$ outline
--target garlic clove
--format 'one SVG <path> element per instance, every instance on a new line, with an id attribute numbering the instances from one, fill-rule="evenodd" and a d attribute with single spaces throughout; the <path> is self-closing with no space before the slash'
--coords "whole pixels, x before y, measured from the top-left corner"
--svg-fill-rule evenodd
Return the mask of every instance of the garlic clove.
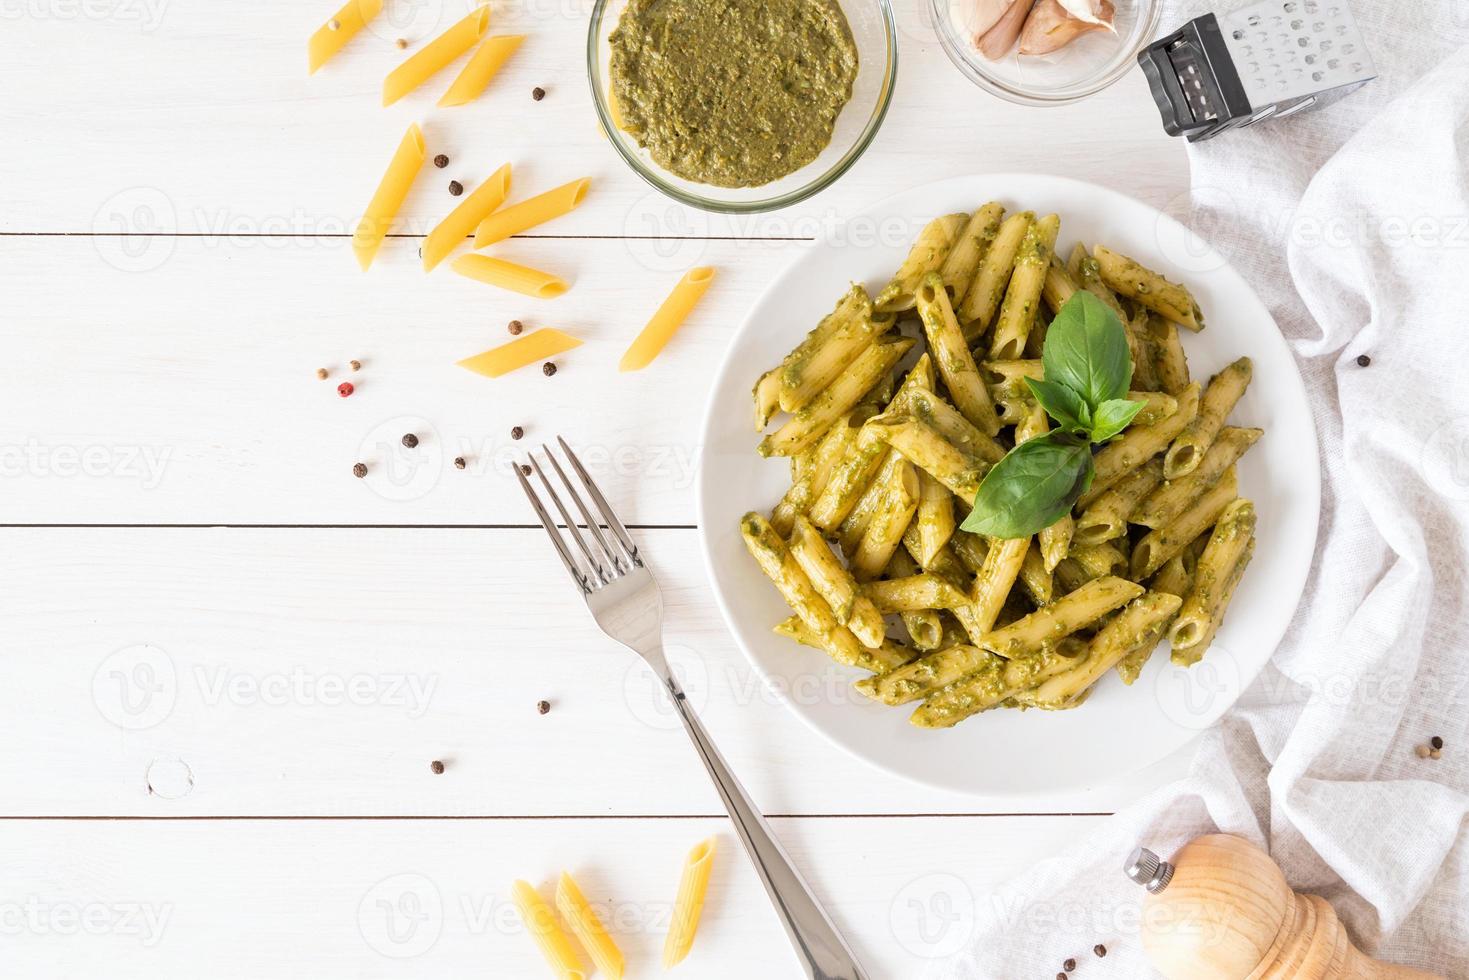
<path id="1" fill-rule="evenodd" d="M 1063 0 L 1040 0 L 1026 21 L 1020 39 L 1020 54 L 1025 55 L 1044 55 L 1063 48 L 1082 34 L 1111 29 L 1111 21 L 1116 11 L 1111 0 L 1100 0 L 1093 21 L 1081 20 L 1071 15 L 1063 5 Z"/>
<path id="2" fill-rule="evenodd" d="M 1034 0 L 1016 0 L 997 23 L 978 40 L 977 46 L 982 55 L 990 60 L 1000 60 L 1012 50 L 1034 5 Z"/>
<path id="3" fill-rule="evenodd" d="M 1058 0 L 1059 4 L 1072 17 L 1084 23 L 1098 26 L 1110 31 L 1116 32 L 1113 24 L 1115 9 L 1109 0 Z"/>
<path id="4" fill-rule="evenodd" d="M 963 28 L 977 47 L 983 36 L 1002 19 L 1005 15 L 1019 0 L 967 0 L 963 8 Z"/>

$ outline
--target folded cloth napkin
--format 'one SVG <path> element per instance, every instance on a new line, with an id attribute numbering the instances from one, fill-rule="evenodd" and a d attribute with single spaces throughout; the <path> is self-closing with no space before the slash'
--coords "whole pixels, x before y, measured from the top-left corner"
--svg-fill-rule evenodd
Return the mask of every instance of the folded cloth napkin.
<path id="1" fill-rule="evenodd" d="M 1109 820 L 1105 828 L 976 903 L 975 940 L 957 958 L 931 964 L 934 978 L 1053 977 L 1068 956 L 1079 960 L 1075 980 L 1154 977 L 1137 938 L 1142 892 L 1120 873 L 1127 852 L 1140 843 L 1166 856 L 1189 839 L 1220 828 L 1265 845 L 1297 890 L 1319 894 L 1335 905 L 1359 946 L 1378 957 L 1461 979 L 1469 974 L 1469 423 L 1469 2 L 1351 1 L 1381 77 L 1326 109 L 1231 132 L 1191 148 L 1192 193 L 1177 215 L 1212 243 L 1259 290 L 1292 348 L 1309 391 L 1321 452 L 1323 507 L 1314 569 L 1291 629 L 1261 676 L 1222 721 L 1202 737 L 1189 776 Z M 1174 1 L 1161 21 L 1168 30 L 1211 8 L 1196 0 Z M 1414 748 L 1437 734 L 1444 739 L 1441 760 L 1418 758 Z"/>

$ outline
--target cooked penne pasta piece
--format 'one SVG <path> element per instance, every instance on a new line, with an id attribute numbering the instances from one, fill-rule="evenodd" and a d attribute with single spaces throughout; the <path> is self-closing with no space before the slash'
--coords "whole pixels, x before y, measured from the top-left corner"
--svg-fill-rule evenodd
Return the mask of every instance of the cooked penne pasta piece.
<path id="1" fill-rule="evenodd" d="M 586 975 L 570 939 L 560 927 L 552 910 L 528 882 L 517 880 L 512 884 L 512 899 L 528 932 L 558 980 L 585 980 Z"/>
<path id="2" fill-rule="evenodd" d="M 662 961 L 663 968 L 667 970 L 683 961 L 691 950 L 702 912 L 713 863 L 716 841 L 711 837 L 701 842 L 690 851 L 685 860 L 673 909 L 669 931 L 665 940 Z"/>
<path id="3" fill-rule="evenodd" d="M 882 290 L 874 300 L 875 308 L 881 312 L 898 312 L 914 308 L 916 292 L 926 275 L 940 269 L 969 220 L 968 214 L 956 213 L 935 218 L 924 227 L 894 277 Z"/>
<path id="4" fill-rule="evenodd" d="M 974 344 L 988 327 L 998 309 L 1014 270 L 1016 257 L 1034 218 L 1034 213 L 1027 211 L 1010 215 L 1005 219 L 981 262 L 975 278 L 957 312 L 967 342 Z"/>
<path id="5" fill-rule="evenodd" d="M 1090 255 L 1085 244 L 1077 242 L 1068 258 L 1067 269 L 1079 288 L 1088 291 L 1101 300 L 1125 323 L 1128 317 L 1116 295 L 1102 279 L 1097 260 Z"/>
<path id="6" fill-rule="evenodd" d="M 621 358 L 618 369 L 623 372 L 640 370 L 650 364 L 679 329 L 712 282 L 715 271 L 713 267 L 705 266 L 689 270 L 679 281 Z"/>
<path id="7" fill-rule="evenodd" d="M 1073 667 L 1085 653 L 1086 645 L 1070 637 L 1061 639 L 1054 649 L 1048 648 L 1011 660 L 995 657 L 983 663 L 979 669 L 932 694 L 910 715 L 910 724 L 924 728 L 948 728 L 980 712 L 996 706 L 1013 696 Z"/>
<path id="8" fill-rule="evenodd" d="M 873 517 L 885 504 L 889 487 L 895 478 L 894 472 L 906 462 L 901 454 L 889 447 L 885 449 L 882 461 L 871 481 L 866 484 L 851 511 L 837 529 L 835 537 L 843 554 L 849 557 L 856 551 Z"/>
<path id="9" fill-rule="evenodd" d="M 1054 594 L 1053 566 L 1047 567 L 1040 542 L 1041 535 L 1037 535 L 1036 540 L 1026 552 L 1018 578 L 1019 583 L 1034 605 L 1038 607 L 1050 602 Z"/>
<path id="10" fill-rule="evenodd" d="M 972 284 L 979 265 L 998 232 L 1004 212 L 1004 207 L 995 201 L 984 205 L 972 214 L 944 261 L 939 272 L 952 303 L 956 307 L 963 301 L 964 295 Z"/>
<path id="11" fill-rule="evenodd" d="M 480 41 L 488 26 L 490 11 L 487 4 L 476 8 L 399 65 L 385 78 L 382 89 L 382 105 L 388 107 L 454 61 Z"/>
<path id="12" fill-rule="evenodd" d="M 1042 292 L 1042 298 L 1053 314 L 1058 312 L 1079 288 L 1054 250 L 1054 245 Z"/>
<path id="13" fill-rule="evenodd" d="M 770 521 L 779 534 L 788 535 L 797 516 L 804 516 L 819 495 L 823 493 L 837 467 L 857 438 L 864 420 L 860 411 L 855 411 L 834 424 L 816 445 L 792 460 L 807 460 L 795 477 L 792 485 L 774 509 Z"/>
<path id="14" fill-rule="evenodd" d="M 542 328 L 515 340 L 457 362 L 458 366 L 489 377 L 498 377 L 525 366 L 573 349 L 581 345 L 580 340 L 554 328 Z"/>
<path id="15" fill-rule="evenodd" d="M 1229 504 L 1220 516 L 1198 562 L 1192 588 L 1182 603 L 1182 610 L 1170 633 L 1173 663 L 1189 667 L 1200 660 L 1216 633 L 1237 583 L 1252 555 L 1256 517 L 1254 505 L 1249 500 L 1237 499 Z"/>
<path id="16" fill-rule="evenodd" d="M 1059 563 L 1053 572 L 1053 576 L 1057 592 L 1064 595 L 1074 592 L 1092 580 L 1077 562 L 1068 557 Z"/>
<path id="17" fill-rule="evenodd" d="M 976 364 L 960 329 L 941 279 L 931 272 L 917 289 L 917 304 L 938 374 L 943 380 L 953 401 L 967 421 L 986 435 L 992 437 L 999 431 L 1000 423 Z"/>
<path id="18" fill-rule="evenodd" d="M 1187 510 L 1172 522 L 1145 535 L 1134 547 L 1131 559 L 1131 568 L 1134 578 L 1140 580 L 1150 576 L 1215 523 L 1228 504 L 1238 496 L 1235 472 L 1232 466 L 1220 481 L 1191 504 Z"/>
<path id="19" fill-rule="evenodd" d="M 1181 604 L 1178 596 L 1157 592 L 1147 592 L 1124 607 L 1103 626 L 1091 641 L 1081 663 L 1069 670 L 1044 681 L 1023 699 L 1025 704 L 1048 709 L 1059 709 L 1072 706 L 1104 675 L 1127 656 L 1142 648 L 1152 650 L 1166 632 Z"/>
<path id="20" fill-rule="evenodd" d="M 514 205 L 487 215 L 476 228 L 473 247 L 478 250 L 564 215 L 575 209 L 583 200 L 590 186 L 590 178 L 581 178 L 567 183 Z"/>
<path id="21" fill-rule="evenodd" d="M 1248 357 L 1242 357 L 1223 369 L 1210 380 L 1201 397 L 1197 416 L 1175 439 L 1166 454 L 1164 465 L 1165 478 L 1171 481 L 1187 475 L 1197 467 L 1224 425 L 1226 419 L 1246 389 L 1252 377 L 1252 363 Z"/>
<path id="22" fill-rule="evenodd" d="M 1106 445 L 1094 455 L 1095 475 L 1091 487 L 1078 501 L 1078 506 L 1085 509 L 1125 476 L 1165 449 L 1196 415 L 1199 401 L 1198 385 L 1190 385 L 1178 398 L 1178 409 L 1174 414 L 1150 426 L 1142 427 L 1133 426 Z"/>
<path id="23" fill-rule="evenodd" d="M 867 348 L 844 373 L 775 432 L 765 438 L 757 448 L 762 456 L 793 455 L 808 447 L 833 423 L 852 409 L 868 391 L 880 382 L 912 347 L 914 342 L 908 338 L 889 342 L 876 343 Z"/>
<path id="24" fill-rule="evenodd" d="M 1095 545 L 1125 537 L 1127 532 L 1128 515 L 1163 482 L 1163 466 L 1161 458 L 1155 457 L 1124 476 L 1087 506 L 1076 519 L 1074 541 L 1079 545 Z"/>
<path id="25" fill-rule="evenodd" d="M 917 530 L 920 549 L 916 557 L 920 565 L 926 565 L 947 543 L 956 529 L 953 494 L 946 487 L 925 471 L 921 471 L 919 475 L 920 487 L 919 505 L 914 524 Z"/>
<path id="26" fill-rule="evenodd" d="M 1013 659 L 1036 651 L 1083 628 L 1142 594 L 1144 589 L 1136 584 L 1114 576 L 1104 576 L 1054 600 L 1051 604 L 1003 628 L 995 630 L 976 640 L 977 644 L 1007 659 Z"/>
<path id="27" fill-rule="evenodd" d="M 917 651 L 886 637 L 879 648 L 864 650 L 863 661 L 856 666 L 876 674 L 880 674 L 910 662 L 918 655 Z M 774 627 L 772 631 L 810 648 L 826 652 L 821 636 L 804 623 L 798 616 L 791 616 Z"/>
<path id="28" fill-rule="evenodd" d="M 768 371 L 759 378 L 752 392 L 755 408 L 756 424 L 754 429 L 758 432 L 762 432 L 779 410 L 779 400 L 780 384 L 779 367 Z"/>
<path id="29" fill-rule="evenodd" d="M 1129 391 L 1128 400 L 1141 402 L 1143 407 L 1133 421 L 1132 425 L 1137 426 L 1153 425 L 1174 414 L 1178 409 L 1178 400 L 1171 395 L 1157 391 Z"/>
<path id="30" fill-rule="evenodd" d="M 791 552 L 819 595 L 826 601 L 838 623 L 847 627 L 865 647 L 876 648 L 881 646 L 885 638 L 885 625 L 880 611 L 871 598 L 860 591 L 857 582 L 832 552 L 828 544 L 806 519 L 798 516 L 795 520 L 789 545 Z"/>
<path id="31" fill-rule="evenodd" d="M 867 490 L 883 463 L 889 448 L 878 431 L 864 424 L 834 469 L 827 483 L 808 508 L 807 513 L 813 524 L 828 534 L 836 531 L 849 516 Z"/>
<path id="32" fill-rule="evenodd" d="M 935 478 L 967 504 L 971 505 L 990 464 L 954 445 L 927 423 L 907 415 L 893 416 L 885 414 L 876 417 L 868 423 L 891 447 Z"/>
<path id="33" fill-rule="evenodd" d="M 834 310 L 781 365 L 781 409 L 790 413 L 800 410 L 841 375 L 856 358 L 893 324 L 887 317 L 874 319 L 871 304 L 864 289 L 854 284 Z"/>
<path id="34" fill-rule="evenodd" d="M 917 390 L 907 393 L 901 407 L 914 417 L 922 420 L 941 436 L 961 450 L 987 463 L 996 463 L 1004 457 L 1006 450 L 997 442 L 972 424 L 955 408 L 930 390 Z"/>
<path id="35" fill-rule="evenodd" d="M 860 582 L 870 581 L 880 575 L 901 543 L 902 537 L 917 509 L 919 490 L 917 474 L 912 464 L 906 460 L 902 460 L 892 467 L 886 480 L 879 484 L 883 497 L 883 504 L 872 516 L 851 559 L 852 574 Z"/>
<path id="36" fill-rule="evenodd" d="M 1262 429 L 1225 427 L 1196 468 L 1186 476 L 1165 482 L 1139 503 L 1128 519 L 1132 523 L 1151 528 L 1161 527 L 1175 520 L 1224 475 L 1237 461 L 1263 434 Z"/>
<path id="37" fill-rule="evenodd" d="M 1150 392 L 1160 391 L 1160 383 L 1155 365 L 1157 355 L 1154 347 L 1153 338 L 1148 328 L 1151 317 L 1145 308 L 1141 308 L 1132 318 L 1123 321 L 1133 366 L 1132 387 Z"/>
<path id="38" fill-rule="evenodd" d="M 380 13 L 383 5 L 382 0 L 349 0 L 324 24 L 313 33 L 308 42 L 309 73 L 313 74 L 327 61 L 337 53 L 370 21 Z"/>
<path id="39" fill-rule="evenodd" d="M 524 35 L 499 35 L 485 38 L 439 101 L 438 107 L 450 107 L 462 105 L 474 100 L 486 89 L 490 81 L 524 40 Z"/>
<path id="40" fill-rule="evenodd" d="M 1060 218 L 1052 213 L 1031 224 L 1016 256 L 1015 265 L 989 346 L 990 360 L 1002 360 L 1018 358 L 1024 353 L 1026 340 L 1038 316 L 1042 293 L 1060 225 Z"/>
<path id="41" fill-rule="evenodd" d="M 429 272 L 466 239 L 480 220 L 500 205 L 508 194 L 511 183 L 511 167 L 506 163 L 483 182 L 433 228 L 425 238 L 420 250 L 424 272 Z"/>
<path id="42" fill-rule="evenodd" d="M 1163 391 L 1177 395 L 1190 385 L 1190 376 L 1185 354 L 1177 327 L 1162 317 L 1154 315 L 1148 318 L 1147 327 L 1152 344 L 1155 373 L 1160 387 Z"/>
<path id="43" fill-rule="evenodd" d="M 865 666 L 863 646 L 849 630 L 838 623 L 830 607 L 820 596 L 784 541 L 762 516 L 752 512 L 742 519 L 742 536 L 748 549 L 792 609 L 821 639 L 822 646 L 835 661 L 851 666 Z"/>
<path id="44" fill-rule="evenodd" d="M 983 633 L 988 633 L 993 629 L 1006 600 L 1020 573 L 1026 555 L 1031 545 L 1031 537 L 991 541 L 983 563 L 975 577 L 972 592 L 979 626 Z"/>
<path id="45" fill-rule="evenodd" d="M 1131 258 L 1097 244 L 1092 250 L 1101 278 L 1116 292 L 1131 299 L 1177 324 L 1196 332 L 1204 328 L 1202 313 L 1186 287 L 1169 281 L 1160 274 L 1143 266 Z"/>
<path id="46" fill-rule="evenodd" d="M 488 285 L 495 286 L 537 299 L 550 299 L 564 294 L 569 287 L 565 281 L 553 274 L 489 256 L 473 254 L 467 254 L 455 258 L 451 263 L 451 269 L 460 275 Z"/>
<path id="47" fill-rule="evenodd" d="M 940 611 L 934 609 L 900 610 L 898 614 L 910 639 L 912 645 L 916 650 L 926 652 L 943 648 L 944 621 Z M 923 571 L 903 547 L 894 552 L 885 573 L 889 579 L 907 578 L 919 574 Z M 912 524 L 905 534 L 905 547 L 915 530 Z M 958 584 L 950 582 L 957 590 Z"/>
<path id="48" fill-rule="evenodd" d="M 946 686 L 972 674 L 992 663 L 997 667 L 1002 663 L 996 656 L 973 645 L 953 645 L 930 653 L 885 674 L 861 679 L 853 685 L 857 691 L 865 696 L 891 706 L 897 706 L 924 698 Z"/>
<path id="49" fill-rule="evenodd" d="M 879 612 L 886 614 L 927 610 L 952 609 L 965 605 L 971 600 L 967 595 L 944 577 L 933 573 L 922 572 L 906 576 L 869 582 L 862 587 L 862 594 L 870 600 Z"/>
<path id="50" fill-rule="evenodd" d="M 1191 547 L 1183 550 L 1165 563 L 1149 581 L 1149 588 L 1155 591 L 1167 592 L 1184 598 L 1188 596 L 1191 590 L 1197 561 Z"/>
<path id="51" fill-rule="evenodd" d="M 425 144 L 420 128 L 416 123 L 409 126 L 353 234 L 352 248 L 360 267 L 367 271 L 425 160 Z"/>
<path id="52" fill-rule="evenodd" d="M 1109 543 L 1074 547 L 1069 553 L 1069 557 L 1079 565 L 1090 580 L 1110 575 L 1126 576 L 1129 570 L 1129 559 L 1120 549 Z"/>
<path id="53" fill-rule="evenodd" d="M 555 898 L 556 909 L 603 976 L 611 980 L 621 980 L 625 970 L 624 957 L 570 874 L 563 872 L 559 878 Z"/>

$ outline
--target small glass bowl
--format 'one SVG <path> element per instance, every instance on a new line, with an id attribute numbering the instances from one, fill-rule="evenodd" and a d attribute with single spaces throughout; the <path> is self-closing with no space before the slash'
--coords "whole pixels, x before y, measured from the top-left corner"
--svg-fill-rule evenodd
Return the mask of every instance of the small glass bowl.
<path id="1" fill-rule="evenodd" d="M 1116 0 L 1115 33 L 1096 31 L 1084 34 L 1054 53 L 1038 56 L 1020 56 L 1017 50 L 994 62 L 981 55 L 965 27 L 964 13 L 974 0 L 929 0 L 933 24 L 941 45 L 952 62 L 975 84 L 1000 97 L 1022 105 L 1055 106 L 1076 102 L 1089 97 L 1112 85 L 1136 65 L 1137 54 L 1156 34 L 1161 11 L 1157 0 Z"/>
<path id="2" fill-rule="evenodd" d="M 638 176 L 669 197 L 702 210 L 729 213 L 765 212 L 795 204 L 828 187 L 854 164 L 874 138 L 886 115 L 895 85 L 898 55 L 896 23 L 888 0 L 837 0 L 850 25 L 859 56 L 859 69 L 851 98 L 838 116 L 831 142 L 814 161 L 788 175 L 758 187 L 726 188 L 690 181 L 661 168 L 634 139 L 614 126 L 608 100 L 610 48 L 609 39 L 628 0 L 597 0 L 591 15 L 587 45 L 588 76 L 600 125 L 619 154 Z"/>

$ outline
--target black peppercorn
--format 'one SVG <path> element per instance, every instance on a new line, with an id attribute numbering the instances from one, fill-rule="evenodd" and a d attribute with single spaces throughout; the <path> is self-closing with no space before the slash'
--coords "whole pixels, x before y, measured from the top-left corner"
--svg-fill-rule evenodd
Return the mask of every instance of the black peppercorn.
<path id="1" fill-rule="evenodd" d="M 526 464 L 522 464 L 520 468 L 523 475 L 528 476 L 532 474 L 532 469 L 530 465 Z"/>
<path id="2" fill-rule="evenodd" d="M 363 478 L 367 475 L 368 467 L 363 463 L 359 462 L 354 464 L 352 472 L 356 478 Z"/>
<path id="3" fill-rule="evenodd" d="M 537 710 L 539 714 L 544 715 L 548 713 L 551 709 L 551 706 L 549 702 L 545 700 L 540 700 L 537 704 Z"/>
<path id="4" fill-rule="evenodd" d="M 416 447 L 420 441 L 415 434 L 410 432 L 404 434 L 401 438 L 402 445 L 411 449 Z"/>
<path id="5" fill-rule="evenodd" d="M 453 196 L 460 196 L 463 192 L 463 186 L 458 180 L 450 180 L 448 187 L 449 193 Z"/>
<path id="6" fill-rule="evenodd" d="M 1444 745 L 1444 740 L 1439 736 L 1435 735 L 1430 740 L 1430 744 L 1433 749 L 1441 750 Z"/>
<path id="7" fill-rule="evenodd" d="M 443 774 L 445 770 L 445 764 L 439 760 L 433 760 L 430 765 L 431 772 L 436 775 Z"/>
<path id="8" fill-rule="evenodd" d="M 464 470 L 467 464 L 464 457 L 460 456 L 454 459 L 453 463 L 456 469 Z"/>
<path id="9" fill-rule="evenodd" d="M 1366 367 L 1370 365 L 1371 359 L 1367 354 L 1361 354 L 1356 359 L 1356 363 L 1361 367 Z"/>
<path id="10" fill-rule="evenodd" d="M 533 100 L 540 101 L 545 97 L 546 93 L 544 89 L 538 86 L 533 88 L 532 95 Z"/>
<path id="11" fill-rule="evenodd" d="M 520 426 L 514 426 L 511 430 L 510 435 L 513 440 L 520 440 L 524 435 L 524 429 Z"/>
<path id="12" fill-rule="evenodd" d="M 1076 970 L 1077 965 L 1075 958 L 1067 958 L 1063 964 L 1063 969 L 1068 972 Z"/>
<path id="13" fill-rule="evenodd" d="M 508 332 L 512 335 L 519 335 L 523 330 L 523 324 L 518 319 L 509 321 L 507 326 Z"/>
<path id="14" fill-rule="evenodd" d="M 1107 953 L 1106 945 L 1098 944 L 1093 947 L 1094 954 L 1098 957 L 1105 957 Z"/>
<path id="15" fill-rule="evenodd" d="M 434 157 L 433 162 L 436 167 L 442 169 L 448 166 L 449 158 L 444 154 L 439 154 Z"/>
<path id="16" fill-rule="evenodd" d="M 547 362 L 542 366 L 543 374 L 548 377 L 555 375 L 557 371 L 557 368 L 554 362 Z"/>
<path id="17" fill-rule="evenodd" d="M 1069 980 L 1068 975 L 1064 972 L 1058 972 L 1056 975 L 1056 980 Z"/>

